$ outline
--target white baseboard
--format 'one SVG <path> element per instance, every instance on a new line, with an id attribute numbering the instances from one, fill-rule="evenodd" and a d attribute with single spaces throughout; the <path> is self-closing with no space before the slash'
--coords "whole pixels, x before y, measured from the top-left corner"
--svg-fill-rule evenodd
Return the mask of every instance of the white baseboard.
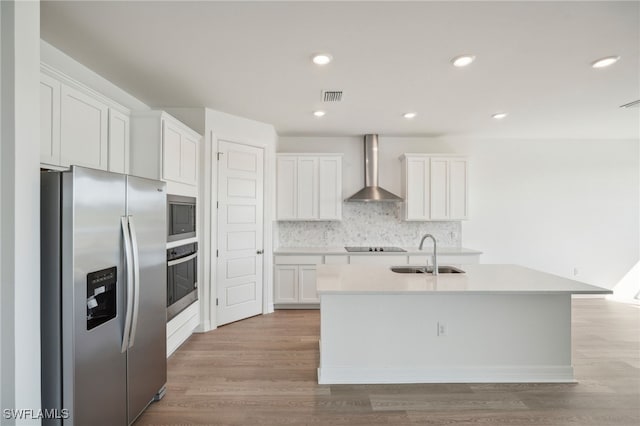
<path id="1" fill-rule="evenodd" d="M 296 309 L 300 310 L 301 309 L 307 309 L 311 310 L 315 309 L 316 310 L 320 308 L 320 307 L 319 303 L 297 304 L 292 303 L 290 304 L 275 304 L 275 309 L 279 310 Z"/>
<path id="2" fill-rule="evenodd" d="M 183 343 L 189 338 L 200 322 L 199 305 L 198 301 L 196 301 L 170 321 L 167 324 L 167 358 Z"/>
<path id="3" fill-rule="evenodd" d="M 318 368 L 318 384 L 379 384 L 438 383 L 575 383 L 572 366 L 552 366 L 540 367 L 530 366 L 528 367 L 465 367 L 425 368 L 421 367 L 409 368 L 361 368 L 331 367 Z"/>

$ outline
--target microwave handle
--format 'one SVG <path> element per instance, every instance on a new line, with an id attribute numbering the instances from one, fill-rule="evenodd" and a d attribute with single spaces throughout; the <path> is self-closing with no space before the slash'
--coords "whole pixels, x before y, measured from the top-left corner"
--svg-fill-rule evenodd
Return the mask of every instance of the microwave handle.
<path id="1" fill-rule="evenodd" d="M 194 254 L 174 260 L 168 261 L 167 264 L 168 267 L 174 266 L 191 260 L 197 257 L 197 253 L 194 253 Z"/>

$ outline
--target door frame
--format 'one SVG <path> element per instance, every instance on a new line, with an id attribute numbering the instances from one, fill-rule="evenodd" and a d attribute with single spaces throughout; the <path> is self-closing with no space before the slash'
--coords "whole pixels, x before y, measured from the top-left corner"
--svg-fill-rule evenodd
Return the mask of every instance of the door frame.
<path id="1" fill-rule="evenodd" d="M 263 149 L 263 171 L 264 175 L 263 184 L 263 252 L 262 315 L 274 312 L 273 303 L 272 285 L 273 267 L 273 219 L 273 205 L 272 200 L 275 187 L 275 168 L 272 164 L 275 157 L 269 148 L 269 144 L 239 138 L 218 136 L 211 130 L 210 137 L 211 143 L 207 144 L 211 150 L 203 156 L 210 165 L 209 169 L 211 174 L 204 179 L 209 185 L 204 185 L 202 201 L 208 203 L 204 210 L 205 227 L 204 234 L 208 239 L 205 243 L 211 250 L 207 250 L 210 254 L 203 263 L 204 280 L 198 280 L 209 284 L 208 288 L 202 288 L 202 309 L 201 328 L 204 332 L 218 327 L 216 299 L 218 289 L 217 282 L 217 258 L 214 254 L 218 248 L 217 243 L 218 237 L 217 233 L 218 225 L 217 205 L 218 199 L 218 166 L 217 153 L 219 149 L 219 141 Z M 209 209 L 210 214 L 206 215 Z M 207 221 L 207 216 L 211 218 Z"/>

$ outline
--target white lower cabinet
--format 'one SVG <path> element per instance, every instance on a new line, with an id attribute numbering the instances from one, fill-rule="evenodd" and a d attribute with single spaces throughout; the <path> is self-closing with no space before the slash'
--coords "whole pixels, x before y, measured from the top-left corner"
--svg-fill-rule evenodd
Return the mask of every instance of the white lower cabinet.
<path id="1" fill-rule="evenodd" d="M 352 255 L 337 254 L 313 255 L 292 253 L 285 255 L 275 255 L 274 260 L 274 304 L 276 308 L 313 308 L 320 303 L 318 295 L 316 282 L 317 274 L 317 265 L 345 265 L 349 264 L 356 265 L 372 265 L 389 267 L 405 265 L 420 266 L 432 263 L 432 256 L 428 254 L 374 254 Z M 438 265 L 456 265 L 475 264 L 479 263 L 480 252 L 466 253 L 444 254 L 438 256 Z"/>
<path id="2" fill-rule="evenodd" d="M 299 303 L 298 293 L 299 295 L 298 282 L 298 266 L 294 265 L 277 265 L 275 268 L 274 291 L 274 303 Z"/>
<path id="3" fill-rule="evenodd" d="M 274 258 L 274 305 L 289 305 L 291 306 L 309 304 L 319 304 L 319 299 L 316 288 L 316 266 L 323 263 L 323 256 L 319 255 L 276 255 Z"/>
<path id="4" fill-rule="evenodd" d="M 319 303 L 319 300 L 316 289 L 316 265 L 275 265 L 274 293 L 274 304 L 300 304 Z"/>
<path id="5" fill-rule="evenodd" d="M 299 303 L 319 303 L 319 298 L 317 293 L 316 278 L 316 265 L 299 265 L 298 269 Z"/>

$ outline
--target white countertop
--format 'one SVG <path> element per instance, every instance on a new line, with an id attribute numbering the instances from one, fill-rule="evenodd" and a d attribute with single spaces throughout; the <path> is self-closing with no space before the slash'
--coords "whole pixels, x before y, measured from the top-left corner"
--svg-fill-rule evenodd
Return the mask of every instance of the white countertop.
<path id="1" fill-rule="evenodd" d="M 407 252 L 347 252 L 344 247 L 282 247 L 275 250 L 274 255 L 350 255 L 358 256 L 360 255 L 431 255 L 433 251 L 425 246 L 425 249 L 421 251 L 416 247 L 401 247 Z M 477 250 L 461 247 L 438 247 L 438 255 L 478 255 L 483 253 Z"/>
<path id="2" fill-rule="evenodd" d="M 392 272 L 389 267 L 366 265 L 317 265 L 317 290 L 319 295 L 326 294 L 453 294 L 553 294 L 565 293 L 572 294 L 611 294 L 613 291 L 516 265 L 465 265 L 460 267 L 466 272 L 462 274 L 442 274 L 435 276 L 428 274 L 405 274 Z"/>

